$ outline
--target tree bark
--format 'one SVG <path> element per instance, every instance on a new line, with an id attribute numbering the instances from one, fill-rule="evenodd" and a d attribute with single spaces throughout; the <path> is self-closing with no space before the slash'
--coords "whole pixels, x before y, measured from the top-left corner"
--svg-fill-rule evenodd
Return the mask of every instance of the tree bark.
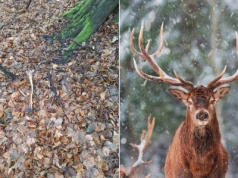
<path id="1" fill-rule="evenodd" d="M 67 50 L 72 52 L 72 49 L 75 49 L 76 45 L 81 43 L 89 39 L 89 38 L 100 26 L 117 6 L 118 6 L 119 2 L 118 0 L 83 0 L 79 2 L 73 8 L 61 15 L 65 18 L 70 20 L 70 23 L 67 25 L 61 30 L 55 34 L 56 39 L 63 41 L 68 38 L 74 38 L 74 42 L 71 43 L 67 48 Z"/>
<path id="2" fill-rule="evenodd" d="M 219 21 L 221 17 L 221 13 L 220 9 L 222 5 L 220 5 L 218 4 L 220 3 L 215 0 L 211 0 L 213 1 L 209 1 L 209 3 L 211 10 L 211 49 L 211 54 L 208 58 L 209 65 L 212 66 L 214 67 L 212 68 L 216 68 L 216 64 L 215 60 L 217 55 L 218 41 L 218 35 L 220 31 L 219 25 Z M 220 128 L 221 135 L 224 135 L 224 129 L 223 120 L 224 120 L 222 112 L 223 107 L 223 103 L 221 102 L 219 102 L 216 107 L 216 111 L 218 120 L 220 124 L 219 126 Z M 215 70 L 215 72 L 216 77 L 217 76 L 221 73 L 221 69 Z M 224 137 L 222 137 L 222 141 L 225 146 L 226 144 Z"/>

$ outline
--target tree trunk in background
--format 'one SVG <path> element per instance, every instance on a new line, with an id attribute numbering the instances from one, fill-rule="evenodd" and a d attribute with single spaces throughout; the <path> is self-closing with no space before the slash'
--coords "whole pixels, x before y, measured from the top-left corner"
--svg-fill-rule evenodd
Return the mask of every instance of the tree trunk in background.
<path id="1" fill-rule="evenodd" d="M 96 32 L 96 31 L 100 26 L 117 6 L 119 5 L 119 1 L 117 0 L 83 0 L 79 2 L 73 8 L 63 14 L 62 17 L 63 17 L 70 20 L 70 23 L 65 26 L 62 30 L 55 34 L 56 39 L 61 40 L 59 41 L 64 41 L 68 38 L 74 38 L 75 43 L 74 41 L 67 47 L 67 51 L 65 55 L 63 61 L 67 60 L 69 53 L 72 53 L 72 49 L 74 49 L 77 45 L 76 43 L 80 44 L 81 43 L 89 39 L 92 34 Z"/>
<path id="2" fill-rule="evenodd" d="M 220 70 L 218 66 L 216 66 L 216 53 L 218 45 L 218 35 L 220 30 L 219 27 L 219 21 L 221 17 L 221 13 L 222 5 L 218 5 L 219 2 L 215 1 L 217 0 L 211 0 L 213 1 L 209 1 L 209 3 L 211 10 L 211 41 L 211 54 L 208 58 L 208 61 L 209 65 L 213 67 L 214 69 L 217 68 L 217 70 L 215 70 L 215 74 L 216 76 L 220 74 L 221 72 L 221 68 Z M 216 107 L 216 111 L 218 120 L 220 124 L 219 123 L 221 135 L 224 135 L 224 131 L 223 120 L 222 110 L 223 106 L 221 101 Z M 225 145 L 225 140 L 223 136 L 222 139 L 222 141 Z"/>

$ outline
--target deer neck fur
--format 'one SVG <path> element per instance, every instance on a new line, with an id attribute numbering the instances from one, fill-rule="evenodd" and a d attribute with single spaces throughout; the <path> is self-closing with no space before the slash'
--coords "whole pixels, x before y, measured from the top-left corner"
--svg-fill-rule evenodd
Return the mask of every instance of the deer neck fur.
<path id="1" fill-rule="evenodd" d="M 211 122 L 204 126 L 195 126 L 192 122 L 190 112 L 187 110 L 186 118 L 182 126 L 183 128 L 181 129 L 180 138 L 181 142 L 185 143 L 186 146 L 190 144 L 189 148 L 191 152 L 192 150 L 197 154 L 202 155 L 206 155 L 206 153 L 217 150 L 220 142 L 221 136 L 219 129 L 219 125 L 215 111 L 212 115 L 212 117 Z"/>

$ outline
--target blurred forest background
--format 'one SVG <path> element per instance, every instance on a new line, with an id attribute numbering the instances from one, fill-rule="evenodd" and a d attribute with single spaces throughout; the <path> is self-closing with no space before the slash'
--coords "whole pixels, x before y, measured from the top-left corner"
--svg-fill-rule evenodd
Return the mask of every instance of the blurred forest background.
<path id="1" fill-rule="evenodd" d="M 139 170 L 141 175 L 151 173 L 151 177 L 164 177 L 163 168 L 169 145 L 171 144 L 175 132 L 178 127 L 185 117 L 186 108 L 184 104 L 176 100 L 167 90 L 169 86 L 163 83 L 157 83 L 143 80 L 135 71 L 132 59 L 133 55 L 129 47 L 129 38 L 132 28 L 135 27 L 135 34 L 134 43 L 137 50 L 138 48 L 138 35 L 142 20 L 145 23 L 144 42 L 152 38 L 150 53 L 154 52 L 158 48 L 160 27 L 164 21 L 164 48 L 156 61 L 166 73 L 173 77 L 174 70 L 184 79 L 192 82 L 196 85 L 207 85 L 227 64 L 227 71 L 225 76 L 233 75 L 238 68 L 238 58 L 235 48 L 235 31 L 238 31 L 238 3 L 234 0 L 226 0 L 222 1 L 210 0 L 135 0 L 130 1 L 120 0 L 120 87 L 121 91 L 120 96 L 121 100 L 120 109 L 121 133 L 121 164 L 128 168 L 134 163 L 138 156 L 138 152 L 131 147 L 129 143 L 139 143 L 142 129 L 147 129 L 147 118 L 150 114 L 157 119 L 151 142 L 147 148 L 144 160 L 153 160 L 151 164 L 143 167 Z M 217 112 L 220 124 L 220 129 L 222 133 L 222 140 L 230 156 L 230 160 L 228 178 L 238 177 L 238 141 L 237 137 L 238 131 L 238 81 L 232 83 L 230 92 L 217 106 Z M 140 68 L 146 73 L 156 75 L 148 64 L 140 62 L 138 57 L 135 57 Z"/>

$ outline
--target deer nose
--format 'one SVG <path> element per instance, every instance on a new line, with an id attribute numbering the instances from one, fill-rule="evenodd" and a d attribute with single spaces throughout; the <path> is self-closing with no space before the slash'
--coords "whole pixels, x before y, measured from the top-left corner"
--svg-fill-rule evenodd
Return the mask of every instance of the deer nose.
<path id="1" fill-rule="evenodd" d="M 207 112 L 202 111 L 196 114 L 196 119 L 198 119 L 202 121 L 206 120 L 206 118 L 207 120 L 209 116 Z"/>

